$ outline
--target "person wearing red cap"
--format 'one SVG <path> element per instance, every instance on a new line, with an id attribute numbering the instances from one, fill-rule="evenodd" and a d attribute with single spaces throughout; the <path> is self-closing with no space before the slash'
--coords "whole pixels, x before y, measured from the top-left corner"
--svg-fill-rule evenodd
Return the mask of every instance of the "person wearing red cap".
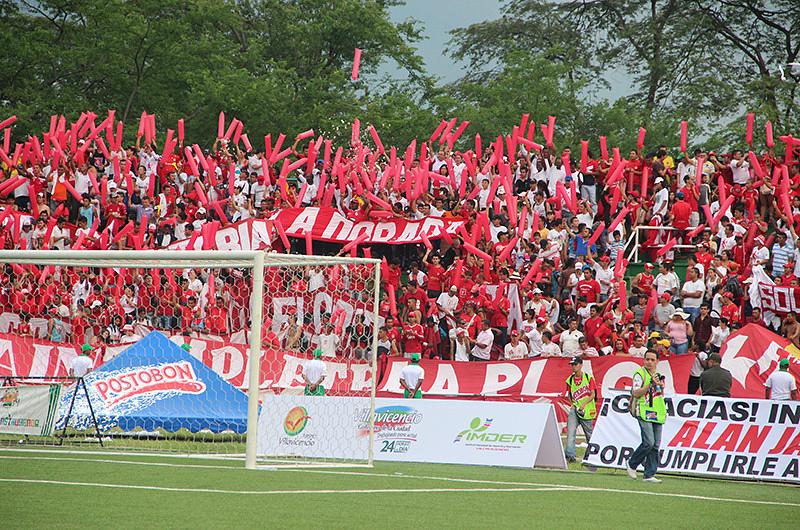
<path id="1" fill-rule="evenodd" d="M 676 310 L 674 306 L 670 304 L 671 298 L 670 293 L 664 293 L 659 298 L 659 303 L 655 308 L 653 312 L 653 317 L 656 329 L 663 331 L 666 325 L 671 319 L 673 314 Z"/>
<path id="2" fill-rule="evenodd" d="M 768 264 L 770 260 L 770 254 L 769 249 L 765 247 L 765 238 L 761 235 L 757 235 L 753 241 L 753 247 L 751 255 L 751 266 L 764 266 Z"/>
<path id="3" fill-rule="evenodd" d="M 469 354 L 471 346 L 471 341 L 469 336 L 465 329 L 461 328 L 457 328 L 455 334 L 456 335 L 455 346 L 454 360 L 460 362 L 469 362 Z"/>
<path id="4" fill-rule="evenodd" d="M 614 281 L 614 271 L 610 266 L 611 258 L 606 255 L 599 258 L 599 263 L 593 260 L 591 256 L 588 256 L 588 260 L 593 267 L 595 279 L 600 286 L 599 300 L 603 301 L 607 299 L 609 295 L 609 291 Z"/>
<path id="5" fill-rule="evenodd" d="M 643 271 L 636 275 L 634 277 L 631 281 L 631 293 L 634 295 L 640 295 L 646 298 L 649 297 L 654 283 L 654 277 L 652 273 L 654 268 L 653 263 L 645 263 L 644 266 Z"/>
<path id="6" fill-rule="evenodd" d="M 506 360 L 517 360 L 527 358 L 529 354 L 528 348 L 525 343 L 520 341 L 519 333 L 516 329 L 511 331 L 510 336 L 510 342 L 505 345 L 504 350 L 504 356 Z"/>
<path id="7" fill-rule="evenodd" d="M 562 301 L 557 321 L 554 326 L 556 333 L 560 333 L 567 329 L 568 329 L 570 320 L 579 318 L 571 299 L 567 298 Z"/>
<path id="8" fill-rule="evenodd" d="M 722 294 L 722 308 L 720 313 L 723 318 L 727 319 L 730 324 L 732 325 L 740 321 L 740 314 L 739 307 L 733 302 L 734 297 L 733 292 L 727 291 Z"/>

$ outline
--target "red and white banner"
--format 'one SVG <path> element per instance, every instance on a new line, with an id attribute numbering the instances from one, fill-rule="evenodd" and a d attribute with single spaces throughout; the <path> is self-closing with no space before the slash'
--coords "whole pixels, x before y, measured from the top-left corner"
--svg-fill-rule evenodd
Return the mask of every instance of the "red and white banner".
<path id="1" fill-rule="evenodd" d="M 355 221 L 344 216 L 335 208 L 306 207 L 308 208 L 284 208 L 274 213 L 267 219 L 249 219 L 217 230 L 214 236 L 214 243 L 205 247 L 223 250 L 256 250 L 270 247 L 273 241 L 279 237 L 276 227 L 278 221 L 288 237 L 304 238 L 309 232 L 313 241 L 324 241 L 342 244 L 362 239 L 361 245 L 423 243 L 423 235 L 432 240 L 455 234 L 464 221 L 430 217 L 417 221 L 394 216 L 379 221 L 375 220 Z M 203 235 L 193 239 L 185 239 L 172 244 L 168 249 L 187 249 L 192 242 L 192 249 L 200 250 L 204 248 Z"/>
<path id="2" fill-rule="evenodd" d="M 766 311 L 771 311 L 778 314 L 784 314 L 800 312 L 800 287 L 782 286 L 764 283 L 758 283 L 758 290 L 761 301 L 761 308 Z"/>
<path id="3" fill-rule="evenodd" d="M 533 401 L 548 397 L 558 400 L 563 394 L 565 381 L 571 370 L 565 357 L 514 361 L 482 362 L 462 362 L 423 360 L 421 364 L 425 370 L 423 393 L 439 397 L 475 397 L 492 400 L 521 400 Z M 730 336 L 722 351 L 722 367 L 731 371 L 733 377 L 732 396 L 743 398 L 763 398 L 766 378 L 775 370 L 780 358 L 792 358 L 791 373 L 800 379 L 800 362 L 788 340 L 778 336 L 757 325 L 750 324 Z M 79 348 L 73 345 L 21 337 L 11 334 L 0 334 L 0 375 L 33 376 L 66 376 L 73 359 L 79 355 Z M 247 384 L 248 344 L 192 338 L 190 342 L 192 355 L 214 370 L 233 385 L 245 389 Z M 262 356 L 260 389 L 276 392 L 303 387 L 301 371 L 307 355 L 267 348 Z M 363 395 L 369 388 L 371 373 L 369 364 L 340 359 L 326 360 L 328 393 L 338 395 Z M 632 374 L 641 363 L 639 358 L 610 356 L 588 359 L 584 364 L 584 370 L 593 374 L 600 389 L 630 386 Z M 684 394 L 694 356 L 686 355 L 660 360 L 659 371 L 667 377 L 668 391 Z M 408 360 L 390 356 L 378 388 L 379 395 L 387 397 L 401 393 L 399 382 L 400 372 Z M 95 358 L 95 368 L 119 354 L 127 345 L 107 347 L 105 359 Z M 182 345 L 185 337 L 177 335 L 170 340 Z"/>
<path id="4" fill-rule="evenodd" d="M 674 395 L 666 398 L 668 415 L 662 431 L 659 462 L 659 471 L 692 474 L 800 483 L 800 402 L 775 401 L 735 398 L 718 398 L 687 395 Z M 629 392 L 608 391 L 583 461 L 589 465 L 622 468 L 641 441 L 638 421 L 628 413 Z"/>
<path id="5" fill-rule="evenodd" d="M 571 371 L 568 357 L 511 361 L 481 362 L 426 361 L 420 363 L 426 373 L 422 387 L 423 393 L 438 396 L 458 396 L 463 397 L 480 396 L 492 399 L 533 399 L 542 396 L 562 397 L 565 390 L 565 382 Z M 642 363 L 642 359 L 630 357 L 610 357 L 589 358 L 584 362 L 583 369 L 594 376 L 599 388 L 618 388 L 630 385 L 633 373 Z M 668 390 L 675 392 L 685 392 L 690 370 L 694 360 L 694 356 L 682 356 L 660 361 L 658 370 L 667 377 Z M 390 396 L 402 392 L 399 380 L 402 369 L 408 364 L 408 359 L 390 358 L 378 388 L 378 396 Z"/>
<path id="6" fill-rule="evenodd" d="M 16 336 L 9 334 L 0 334 L 0 377 L 11 375 L 15 376 L 62 377 L 68 376 L 70 366 L 81 350 L 78 346 Z M 247 388 L 248 345 L 191 338 L 191 354 L 233 385 L 243 390 Z M 261 364 L 261 389 L 274 392 L 305 388 L 302 376 L 302 365 L 311 356 L 269 348 L 263 350 Z M 326 360 L 327 374 L 325 385 L 330 395 L 365 395 L 370 386 L 371 372 L 370 365 L 366 363 L 333 359 Z M 107 349 L 103 360 L 98 355 L 94 359 L 95 368 L 112 359 L 130 345 L 123 345 Z M 183 344 L 185 337 L 176 334 L 170 339 L 177 344 Z"/>

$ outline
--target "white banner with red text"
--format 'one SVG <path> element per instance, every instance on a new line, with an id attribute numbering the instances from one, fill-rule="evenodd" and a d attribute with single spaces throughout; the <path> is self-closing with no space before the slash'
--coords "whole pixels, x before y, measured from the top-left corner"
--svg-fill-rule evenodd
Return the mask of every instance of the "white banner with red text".
<path id="1" fill-rule="evenodd" d="M 667 420 L 663 427 L 660 446 L 659 471 L 695 475 L 712 475 L 727 478 L 766 480 L 800 483 L 800 403 L 789 401 L 774 401 L 750 399 L 703 397 L 690 395 L 675 395 L 667 398 Z M 588 465 L 622 468 L 641 441 L 639 422 L 628 413 L 629 392 L 608 389 L 583 461 Z"/>
<path id="2" fill-rule="evenodd" d="M 524 467 L 545 467 L 567 469 L 553 407 L 549 404 L 462 401 L 458 400 L 416 400 L 397 398 L 377 398 L 375 402 L 375 421 L 374 454 L 376 460 Z M 366 459 L 368 455 L 370 402 L 367 397 L 319 397 L 286 395 L 266 396 L 258 427 L 258 455 L 297 455 L 317 458 Z"/>
<path id="3" fill-rule="evenodd" d="M 760 307 L 765 311 L 771 311 L 777 314 L 782 315 L 800 312 L 800 287 L 785 286 L 763 283 L 758 283 L 758 293 L 760 296 Z"/>

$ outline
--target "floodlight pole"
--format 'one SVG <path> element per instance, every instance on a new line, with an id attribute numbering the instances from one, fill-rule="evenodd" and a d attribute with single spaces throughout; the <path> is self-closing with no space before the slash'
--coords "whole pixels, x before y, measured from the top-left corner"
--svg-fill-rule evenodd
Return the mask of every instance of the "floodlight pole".
<path id="1" fill-rule="evenodd" d="M 261 357 L 264 284 L 264 252 L 257 252 L 254 258 L 253 269 L 253 290 L 251 299 L 253 304 L 251 311 L 251 327 L 248 386 L 248 404 L 246 446 L 246 461 L 245 468 L 250 469 L 256 469 L 259 395 L 260 377 L 260 363 Z"/>

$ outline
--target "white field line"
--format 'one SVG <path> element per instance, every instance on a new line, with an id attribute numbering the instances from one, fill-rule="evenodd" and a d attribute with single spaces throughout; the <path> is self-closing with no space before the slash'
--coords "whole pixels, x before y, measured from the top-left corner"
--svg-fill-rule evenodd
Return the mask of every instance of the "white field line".
<path id="1" fill-rule="evenodd" d="M 761 505 L 768 505 L 794 507 L 800 507 L 800 503 L 794 503 L 775 501 L 767 501 L 721 497 L 701 496 L 676 493 L 583 486 L 566 485 L 562 484 L 503 481 L 449 477 L 425 476 L 388 473 L 356 472 L 325 470 L 291 469 L 280 469 L 274 471 L 287 471 L 299 473 L 306 473 L 393 478 L 409 479 L 510 486 L 518 486 L 526 490 L 547 491 L 553 489 L 560 491 L 592 491 L 596 492 L 632 494 L 680 498 L 704 501 L 713 501 Z M 109 463 L 166 467 L 187 468 L 206 468 L 239 470 L 244 468 L 237 467 L 182 464 L 130 461 L 125 461 L 109 459 L 85 459 L 81 458 L 4 456 L 0 458 L 27 460 L 60 460 L 84 462 Z M 503 488 L 503 491 L 511 491 L 511 488 Z M 796 487 L 791 485 L 783 485 L 790 487 Z"/>
<path id="2" fill-rule="evenodd" d="M 121 484 L 48 480 L 17 478 L 0 478 L 0 482 L 87 487 L 171 492 L 246 495 L 285 495 L 350 494 L 427 493 L 481 492 L 479 493 L 508 492 L 563 491 L 566 488 L 555 487 L 533 488 L 421 488 L 399 489 L 356 489 L 332 490 L 230 490 L 199 488 L 185 488 Z"/>

